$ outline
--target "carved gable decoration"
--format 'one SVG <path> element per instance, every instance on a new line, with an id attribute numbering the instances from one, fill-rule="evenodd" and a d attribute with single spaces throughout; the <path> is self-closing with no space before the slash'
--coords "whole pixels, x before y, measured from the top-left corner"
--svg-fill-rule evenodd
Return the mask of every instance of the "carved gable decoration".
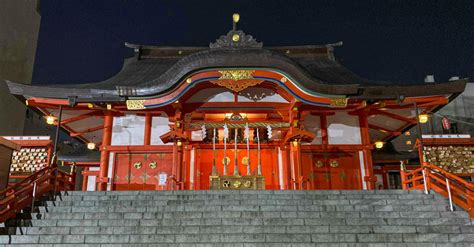
<path id="1" fill-rule="evenodd" d="M 223 70 L 218 72 L 222 75 L 219 79 L 215 80 L 211 80 L 210 82 L 227 88 L 234 92 L 239 92 L 249 87 L 257 85 L 263 82 L 264 80 L 256 79 L 251 75 L 256 71 L 252 70 Z"/>
<path id="2" fill-rule="evenodd" d="M 257 42 L 257 40 L 250 35 L 246 35 L 242 30 L 238 30 L 236 31 L 232 30 L 227 33 L 227 35 L 223 35 L 213 43 L 210 43 L 209 47 L 212 49 L 230 49 L 245 48 L 249 48 L 258 49 L 263 47 L 263 43 L 261 42 Z"/>

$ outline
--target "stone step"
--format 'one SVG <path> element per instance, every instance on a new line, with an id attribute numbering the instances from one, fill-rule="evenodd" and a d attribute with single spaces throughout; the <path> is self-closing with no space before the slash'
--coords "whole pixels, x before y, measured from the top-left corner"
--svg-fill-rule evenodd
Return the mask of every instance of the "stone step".
<path id="1" fill-rule="evenodd" d="M 257 195 L 280 194 L 278 195 L 287 194 L 293 195 L 310 194 L 333 195 L 362 194 L 424 194 L 423 190 L 180 190 L 170 191 L 172 190 L 161 191 L 141 190 L 129 191 L 76 191 L 62 192 L 63 195 L 101 195 L 194 195 L 209 194 L 213 195 L 224 194 L 250 194 Z M 430 195 L 435 192 L 430 191 Z"/>
<path id="2" fill-rule="evenodd" d="M 420 191 L 407 191 L 395 190 L 393 191 L 132 191 L 76 192 L 63 193 L 58 202 L 49 202 L 39 208 L 40 214 L 32 213 L 31 227 L 22 227 L 20 233 L 25 235 L 11 235 L 11 242 L 19 246 L 115 246 L 270 246 L 384 246 L 470 246 L 474 241 L 474 222 L 469 217 L 468 213 L 458 209 L 454 212 L 448 211 L 448 201 L 438 194 L 425 195 Z M 4 236 L 0 236 L 0 245 L 10 241 Z"/>
<path id="3" fill-rule="evenodd" d="M 218 200 L 215 199 L 211 200 L 106 200 L 72 201 L 63 201 L 47 202 L 48 206 L 98 206 L 164 206 L 187 205 L 448 205 L 448 200 L 432 199 L 414 199 L 410 200 L 390 199 L 380 199 L 376 200 L 362 199 L 340 200 L 300 200 L 292 199 L 266 200 L 256 200 L 252 199 L 246 200 Z"/>
<path id="4" fill-rule="evenodd" d="M 306 211 L 296 212 L 260 211 L 248 211 L 246 212 L 232 211 L 227 212 L 223 211 L 219 211 L 215 212 L 160 212 L 126 213 L 105 213 L 85 212 L 63 213 L 43 213 L 41 216 L 42 219 L 55 219 L 59 220 L 78 219 L 152 219 L 175 218 L 258 218 L 256 217 L 265 218 L 428 218 L 468 218 L 468 213 L 464 211 L 446 212 L 360 212 L 316 212 Z M 33 212 L 32 218 L 36 218 L 37 214 Z"/>
<path id="5" fill-rule="evenodd" d="M 195 225 L 199 226 L 210 225 L 219 225 L 223 226 L 238 225 L 329 225 L 338 225 L 361 226 L 365 225 L 372 226 L 382 226 L 386 225 L 403 226 L 417 226 L 440 225 L 472 225 L 471 219 L 461 218 L 438 218 L 434 219 L 424 218 L 344 218 L 253 218 L 189 218 L 185 219 L 169 218 L 167 219 L 82 219 L 60 220 L 51 219 L 35 220 L 31 220 L 32 226 L 40 227 L 41 226 L 132 226 L 178 226 Z"/>
<path id="6" fill-rule="evenodd" d="M 249 233 L 203 234 L 143 234 L 97 235 L 82 235 L 78 234 L 74 235 L 19 235 L 11 236 L 11 243 L 29 244 L 46 243 L 75 243 L 108 244 L 148 244 L 179 243 L 414 243 L 468 243 L 474 241 L 474 234 L 426 234 L 404 233 L 383 233 L 367 234 L 337 233 L 294 234 L 277 234 L 267 233 L 263 234 Z M 0 243 L 8 243 L 8 236 L 0 236 Z"/>
<path id="7" fill-rule="evenodd" d="M 202 212 L 233 211 L 252 211 L 256 212 L 261 211 L 282 211 L 286 212 L 309 211 L 323 212 L 340 211 L 345 212 L 349 211 L 366 212 L 374 211 L 397 212 L 406 212 L 410 211 L 425 212 L 437 212 L 448 211 L 449 209 L 447 205 L 292 205 L 290 206 L 284 205 L 208 205 L 178 205 L 174 206 L 88 206 L 90 207 L 80 206 L 75 207 L 73 206 L 51 207 L 40 207 L 40 212 L 68 213 L 81 212 L 111 212 L 115 213 L 136 212 L 176 212 L 197 211 Z"/>
<path id="8" fill-rule="evenodd" d="M 264 194 L 260 195 L 256 194 L 222 194 L 218 195 L 210 194 L 184 195 L 140 195 L 85 195 L 77 196 L 73 195 L 69 196 L 61 196 L 62 200 L 73 201 L 91 201 L 103 200 L 107 201 L 112 200 L 189 200 L 265 200 L 336 200 L 367 199 L 371 200 L 378 199 L 385 199 L 392 200 L 397 199 L 401 200 L 422 199 L 445 199 L 441 197 L 433 194 L 428 195 L 422 194 L 355 194 L 333 195 L 326 195 L 298 194 L 294 195 L 290 194 Z"/>
<path id="9" fill-rule="evenodd" d="M 78 234 L 85 235 L 108 234 L 171 234 L 182 233 L 193 234 L 204 233 L 202 234 L 219 233 L 289 233 L 293 234 L 298 233 L 368 233 L 447 233 L 459 233 L 474 234 L 474 226 L 406 226 L 402 227 L 398 226 L 360 226 L 356 227 L 344 225 L 332 225 L 316 226 L 312 225 L 294 226 L 229 226 L 224 227 L 220 226 L 170 226 L 165 228 L 154 226 L 98 226 L 60 227 L 56 226 L 46 227 L 24 227 L 23 232 L 27 235 L 61 235 Z"/>

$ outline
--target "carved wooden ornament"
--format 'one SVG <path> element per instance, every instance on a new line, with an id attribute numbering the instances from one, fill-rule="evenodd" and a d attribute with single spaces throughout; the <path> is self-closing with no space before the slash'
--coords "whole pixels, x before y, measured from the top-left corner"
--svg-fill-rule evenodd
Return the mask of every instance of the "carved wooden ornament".
<path id="1" fill-rule="evenodd" d="M 218 72 L 222 75 L 219 79 L 210 81 L 211 83 L 219 85 L 227 88 L 234 92 L 239 92 L 249 87 L 257 85 L 263 82 L 263 80 L 256 79 L 251 75 L 256 71 L 252 70 L 223 70 Z"/>

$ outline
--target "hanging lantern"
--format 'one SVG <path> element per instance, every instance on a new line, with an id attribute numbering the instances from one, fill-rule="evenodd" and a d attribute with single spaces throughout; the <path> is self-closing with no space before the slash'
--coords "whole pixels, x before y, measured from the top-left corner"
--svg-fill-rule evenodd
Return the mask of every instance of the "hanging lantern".
<path id="1" fill-rule="evenodd" d="M 385 143 L 381 141 L 377 141 L 376 143 L 375 141 L 375 146 L 378 150 L 379 149 L 383 148 L 384 144 Z"/>
<path id="2" fill-rule="evenodd" d="M 443 129 L 448 130 L 452 129 L 451 128 L 451 123 L 449 119 L 445 117 L 442 118 L 442 123 Z"/>
<path id="3" fill-rule="evenodd" d="M 54 116 L 50 115 L 46 117 L 46 123 L 49 125 L 53 125 L 55 122 L 56 118 Z"/>
<path id="4" fill-rule="evenodd" d="M 429 115 L 425 113 L 421 114 L 419 114 L 418 117 L 418 121 L 421 123 L 426 123 L 428 121 L 429 117 Z"/>
<path id="5" fill-rule="evenodd" d="M 90 150 L 92 150 L 96 148 L 96 144 L 92 142 L 91 142 L 87 144 L 87 148 Z"/>

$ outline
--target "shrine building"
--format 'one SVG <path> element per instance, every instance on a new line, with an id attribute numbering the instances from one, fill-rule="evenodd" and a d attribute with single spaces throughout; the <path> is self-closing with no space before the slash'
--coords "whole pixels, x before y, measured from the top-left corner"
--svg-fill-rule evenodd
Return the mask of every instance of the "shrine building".
<path id="1" fill-rule="evenodd" d="M 372 151 L 415 125 L 428 114 L 446 104 L 464 90 L 467 80 L 461 79 L 442 83 L 414 84 L 368 80 L 358 76 L 339 63 L 333 52 L 343 43 L 316 45 L 268 47 L 237 28 L 238 16 L 234 16 L 234 28 L 205 47 L 166 47 L 135 44 L 125 44 L 134 51 L 134 56 L 125 60 L 122 70 L 107 80 L 93 83 L 43 86 L 29 85 L 8 81 L 9 90 L 30 108 L 39 112 L 52 124 L 60 125 L 63 130 L 100 152 L 100 159 L 95 162 L 71 162 L 77 166 L 84 166 L 83 190 L 171 190 L 247 189 L 297 190 L 302 189 L 374 189 L 376 180 L 373 168 Z"/>

